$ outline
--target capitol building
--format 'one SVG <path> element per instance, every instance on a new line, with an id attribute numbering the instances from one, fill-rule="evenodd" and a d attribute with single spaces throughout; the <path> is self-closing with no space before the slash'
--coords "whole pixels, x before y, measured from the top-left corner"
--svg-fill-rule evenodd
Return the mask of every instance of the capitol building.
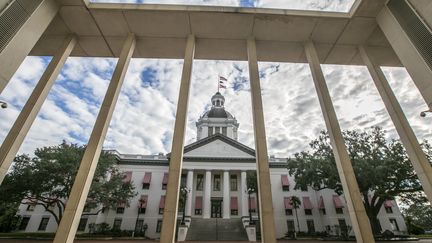
<path id="1" fill-rule="evenodd" d="M 196 123 L 197 133 L 197 141 L 184 147 L 184 152 L 181 182 L 183 190 L 180 196 L 186 195 L 184 214 L 185 223 L 178 231 L 178 240 L 236 240 L 255 241 L 260 229 L 252 222 L 258 220 L 257 194 L 250 191 L 247 185 L 247 174 L 256 170 L 255 150 L 238 141 L 238 132 L 239 124 L 233 114 L 225 110 L 225 97 L 218 91 L 211 99 L 211 108 L 203 113 Z M 126 174 L 125 181 L 130 181 L 134 184 L 137 195 L 129 201 L 129 205 L 119 203 L 116 208 L 102 211 L 96 215 L 82 216 L 77 232 L 92 232 L 95 226 L 104 223 L 119 230 L 146 231 L 145 236 L 156 239 L 160 238 L 167 183 L 170 154 L 148 155 L 122 154 L 116 151 L 112 151 L 117 158 L 119 170 Z M 287 232 L 298 231 L 311 233 L 324 231 L 331 235 L 339 235 L 343 229 L 350 229 L 351 224 L 344 195 L 339 195 L 329 189 L 317 191 L 310 187 L 294 190 L 295 182 L 286 169 L 286 158 L 276 158 L 271 156 L 269 160 L 276 238 L 283 238 Z M 20 229 L 27 232 L 55 232 L 57 228 L 56 222 L 42 206 L 30 206 L 22 204 L 17 213 L 24 218 L 25 225 L 21 225 Z M 378 217 L 383 231 L 389 230 L 395 233 L 402 233 L 408 231 L 396 202 L 388 200 L 380 210 Z M 291 204 L 291 196 L 297 196 L 302 203 L 296 211 Z M 179 221 L 184 216 L 182 207 L 179 213 Z"/>

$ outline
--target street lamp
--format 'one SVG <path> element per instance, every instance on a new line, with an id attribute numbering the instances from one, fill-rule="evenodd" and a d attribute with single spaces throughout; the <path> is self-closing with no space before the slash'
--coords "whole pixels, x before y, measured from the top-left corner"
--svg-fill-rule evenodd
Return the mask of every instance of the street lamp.
<path id="1" fill-rule="evenodd" d="M 6 102 L 2 101 L 0 101 L 0 107 L 4 109 L 8 107 L 6 106 L 8 106 Z"/>
<path id="2" fill-rule="evenodd" d="M 429 109 L 425 111 L 422 111 L 420 114 L 421 117 L 426 117 L 426 113 L 431 112 L 432 114 L 432 103 L 429 104 Z"/>
<path id="3" fill-rule="evenodd" d="M 142 205 L 146 203 L 146 200 L 142 198 L 139 199 L 138 212 L 135 224 L 135 228 L 133 232 L 132 237 L 134 237 L 137 230 L 137 226 L 139 218 L 140 212 L 141 214 Z"/>
<path id="4" fill-rule="evenodd" d="M 248 188 L 246 192 L 248 193 L 248 197 L 249 213 L 249 221 L 250 223 L 249 222 L 250 225 L 254 224 L 252 219 L 251 206 L 251 194 L 255 192 L 253 188 Z"/>
<path id="5" fill-rule="evenodd" d="M 191 189 L 187 187 L 183 187 L 182 186 L 181 191 L 183 198 L 183 212 L 181 224 L 184 225 L 185 225 L 185 216 L 186 200 L 187 194 L 191 192 Z"/>

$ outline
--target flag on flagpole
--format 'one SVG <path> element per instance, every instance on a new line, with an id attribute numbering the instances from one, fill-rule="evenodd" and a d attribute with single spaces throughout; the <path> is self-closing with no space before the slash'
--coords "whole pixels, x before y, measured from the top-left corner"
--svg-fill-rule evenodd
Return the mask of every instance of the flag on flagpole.
<path id="1" fill-rule="evenodd" d="M 218 93 L 220 88 L 226 89 L 226 84 L 224 83 L 228 81 L 227 80 L 225 77 L 218 75 Z"/>

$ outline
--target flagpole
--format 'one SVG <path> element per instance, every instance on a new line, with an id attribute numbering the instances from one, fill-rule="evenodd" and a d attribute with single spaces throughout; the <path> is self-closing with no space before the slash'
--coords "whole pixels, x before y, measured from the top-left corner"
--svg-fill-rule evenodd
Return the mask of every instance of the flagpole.
<path id="1" fill-rule="evenodd" d="M 217 81 L 218 93 L 220 89 L 220 83 L 219 85 L 220 79 L 220 75 L 218 75 Z"/>

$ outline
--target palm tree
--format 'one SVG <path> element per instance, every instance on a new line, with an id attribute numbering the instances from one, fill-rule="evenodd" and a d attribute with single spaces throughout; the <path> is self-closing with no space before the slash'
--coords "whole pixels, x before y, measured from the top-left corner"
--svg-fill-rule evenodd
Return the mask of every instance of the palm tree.
<path id="1" fill-rule="evenodd" d="M 295 211 L 295 215 L 297 223 L 298 231 L 300 231 L 299 221 L 297 213 L 297 209 L 300 208 L 301 203 L 300 199 L 296 196 L 292 196 L 290 202 Z M 295 233 L 294 238 L 296 238 L 296 234 Z"/>

